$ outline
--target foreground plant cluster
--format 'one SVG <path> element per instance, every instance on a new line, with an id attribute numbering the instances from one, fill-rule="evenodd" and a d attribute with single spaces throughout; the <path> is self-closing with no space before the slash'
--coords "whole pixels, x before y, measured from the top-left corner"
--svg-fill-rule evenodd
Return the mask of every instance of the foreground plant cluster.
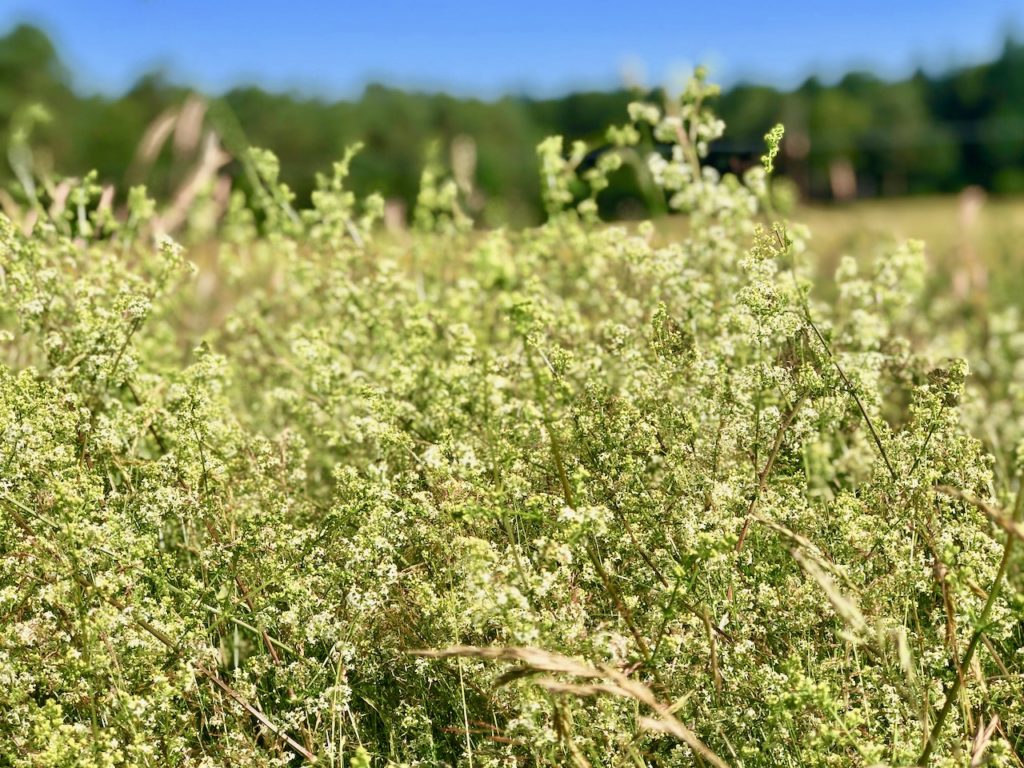
<path id="1" fill-rule="evenodd" d="M 806 231 L 775 219 L 769 176 L 780 133 L 769 134 L 765 164 L 738 178 L 701 167 L 708 146 L 724 129 L 703 103 L 711 88 L 697 78 L 670 112 L 637 103 L 602 155 L 552 139 L 539 147 L 550 221 L 536 230 L 472 232 L 454 186 L 434 167 L 425 172 L 413 237 L 375 238 L 380 199 L 356 200 L 342 187 L 349 157 L 321 182 L 311 210 L 295 211 L 270 154 L 251 155 L 255 196 L 236 199 L 216 246 L 189 253 L 151 232 L 152 205 L 136 190 L 126 218 L 114 220 L 87 179 L 59 207 L 43 205 L 31 226 L 0 220 L 0 765 L 24 766 L 652 766 L 1019 765 L 1024 741 L 1024 601 L 1020 549 L 1024 329 L 1012 311 L 972 320 L 929 289 L 922 244 L 907 243 L 866 264 L 847 259 L 824 293 L 815 288 Z M 685 239 L 664 243 L 651 226 L 611 227 L 596 221 L 596 196 L 619 166 L 635 164 L 689 220 Z"/>

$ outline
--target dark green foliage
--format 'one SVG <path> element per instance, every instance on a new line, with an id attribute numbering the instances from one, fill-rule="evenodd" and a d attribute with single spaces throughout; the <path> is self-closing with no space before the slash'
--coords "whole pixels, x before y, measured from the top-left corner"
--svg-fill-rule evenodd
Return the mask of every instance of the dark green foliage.
<path id="1" fill-rule="evenodd" d="M 710 162 L 721 170 L 741 171 L 758 160 L 765 131 L 782 120 L 791 134 L 777 160 L 781 173 L 790 176 L 807 196 L 828 198 L 836 191 L 830 172 L 838 164 L 850 163 L 859 194 L 949 193 L 972 183 L 1006 194 L 1024 191 L 1024 46 L 1008 40 L 996 61 L 936 75 L 921 73 L 893 83 L 862 73 L 851 73 L 832 86 L 811 79 L 789 93 L 758 85 L 737 84 L 722 96 L 716 109 L 730 126 L 730 139 L 712 148 Z M 332 102 L 290 94 L 271 94 L 257 87 L 236 88 L 214 99 L 206 121 L 223 137 L 227 149 L 239 159 L 248 143 L 272 149 L 280 158 L 285 180 L 304 204 L 314 187 L 314 175 L 357 140 L 367 147 L 351 170 L 350 186 L 361 195 L 374 190 L 413 205 L 427 145 L 438 140 L 446 157 L 459 136 L 471 136 L 476 148 L 474 215 L 484 224 L 538 223 L 543 212 L 532 148 L 548 134 L 592 141 L 594 154 L 602 152 L 604 128 L 618 120 L 628 102 L 640 97 L 661 101 L 664 94 L 621 91 L 577 93 L 553 100 L 510 97 L 489 101 L 403 91 L 371 84 L 358 99 Z M 186 171 L 174 169 L 183 159 L 166 149 L 142 178 L 135 160 L 139 142 L 154 119 L 184 102 L 186 91 L 154 75 L 144 77 L 122 97 L 77 96 L 54 48 L 39 30 L 22 26 L 0 39 L 0 124 L 10 121 L 31 102 L 46 106 L 52 122 L 34 129 L 35 165 L 51 172 L 81 174 L 96 168 L 101 181 L 122 187 L 143 181 L 157 197 L 169 195 Z M 662 208 L 632 173 L 619 172 L 598 200 L 604 218 L 639 217 Z M 0 165 L 0 183 L 13 180 L 6 163 Z M 242 164 L 236 162 L 228 170 L 244 183 Z"/>

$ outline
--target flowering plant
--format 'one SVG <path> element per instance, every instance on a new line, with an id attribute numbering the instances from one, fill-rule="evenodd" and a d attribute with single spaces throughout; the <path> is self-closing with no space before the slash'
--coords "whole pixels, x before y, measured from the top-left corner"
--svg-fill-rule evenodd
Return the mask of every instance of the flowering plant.
<path id="1" fill-rule="evenodd" d="M 724 176 L 703 161 L 724 127 L 707 106 L 713 91 L 700 73 L 669 108 L 637 103 L 602 155 L 549 138 L 539 148 L 549 222 L 531 231 L 472 232 L 458 188 L 435 163 L 427 169 L 411 240 L 380 236 L 381 199 L 358 200 L 343 188 L 351 153 L 322 180 L 309 210 L 296 211 L 269 152 L 252 153 L 256 194 L 234 201 L 216 248 L 196 249 L 194 267 L 178 244 L 150 236 L 151 203 L 136 189 L 125 221 L 98 213 L 95 181 L 80 181 L 65 212 L 39 214 L 28 232 L 0 216 L 0 763 L 15 766 L 349 765 L 358 766 L 1019 765 L 1024 721 L 1021 565 L 1021 325 L 1012 312 L 993 316 L 984 333 L 958 330 L 950 310 L 928 306 L 923 245 L 909 242 L 869 262 L 844 260 L 825 303 L 802 226 L 777 219 L 770 174 L 782 131 L 771 131 L 763 166 Z M 597 221 L 597 199 L 610 173 L 632 166 L 688 217 L 685 237 L 667 242 L 652 225 L 610 226 Z"/>

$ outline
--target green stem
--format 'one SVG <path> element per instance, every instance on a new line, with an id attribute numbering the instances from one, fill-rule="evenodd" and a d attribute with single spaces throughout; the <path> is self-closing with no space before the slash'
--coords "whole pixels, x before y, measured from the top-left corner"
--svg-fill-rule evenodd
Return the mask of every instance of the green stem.
<path id="1" fill-rule="evenodd" d="M 797 280 L 795 258 L 791 273 L 797 294 L 800 299 L 806 322 L 820 343 L 829 359 L 835 367 L 847 390 L 854 400 L 869 430 L 883 460 L 893 480 L 898 480 L 898 475 L 889 459 L 878 433 L 852 382 L 832 352 L 831 348 L 813 320 L 807 298 L 800 290 Z M 775 236 L 780 248 L 780 254 L 785 254 L 789 249 L 778 228 L 773 228 Z"/>
<path id="2" fill-rule="evenodd" d="M 636 643 L 646 667 L 650 669 L 656 681 L 660 684 L 661 680 L 656 669 L 653 665 L 649 647 L 637 626 L 632 612 L 623 600 L 609 573 L 602 562 L 596 541 L 591 533 L 586 536 L 585 549 L 587 555 L 598 575 L 606 592 Z M 545 429 L 548 435 L 552 457 L 565 502 L 574 511 L 577 507 L 565 467 L 561 448 L 550 413 L 546 392 L 527 342 L 526 343 L 526 356 L 538 395 Z"/>
<path id="3" fill-rule="evenodd" d="M 858 395 L 854 386 L 833 354 L 827 342 L 813 321 L 806 301 L 804 307 L 807 322 L 823 347 L 828 357 L 833 364 L 841 378 L 848 392 L 853 398 L 861 414 L 865 421 L 875 443 L 893 480 L 898 480 L 898 476 L 888 457 L 879 435 L 874 426 L 871 419 Z"/>
<path id="4" fill-rule="evenodd" d="M 1015 547 L 1016 537 L 1008 533 L 999 567 L 976 628 L 952 681 L 946 686 L 944 703 L 916 765 L 922 767 L 927 765 L 937 744 L 947 718 L 952 708 L 953 701 L 957 698 L 965 675 L 978 645 L 983 639 L 991 612 L 1000 595 L 1008 565 Z M 1019 520 L 1024 504 L 1024 487 L 1020 487 L 1016 498 L 1013 517 L 1015 521 Z"/>

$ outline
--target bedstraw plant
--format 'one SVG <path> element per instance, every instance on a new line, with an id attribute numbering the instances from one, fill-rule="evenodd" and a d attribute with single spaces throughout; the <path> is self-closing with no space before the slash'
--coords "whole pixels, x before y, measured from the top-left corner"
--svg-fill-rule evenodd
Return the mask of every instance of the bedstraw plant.
<path id="1" fill-rule="evenodd" d="M 297 211 L 269 152 L 248 157 L 254 195 L 236 194 L 216 245 L 188 253 L 147 226 L 154 208 L 140 188 L 120 219 L 101 207 L 94 179 L 75 181 L 66 206 L 52 206 L 37 182 L 33 222 L 0 224 L 0 765 L 18 766 L 491 766 L 1017 766 L 1024 746 L 1024 583 L 1021 578 L 1024 332 L 1017 312 L 1002 311 L 971 325 L 930 290 L 923 244 L 911 242 L 867 260 L 846 259 L 822 294 L 807 230 L 776 215 L 771 174 L 782 128 L 769 132 L 763 166 L 724 176 L 704 161 L 724 127 L 708 106 L 714 90 L 699 73 L 671 105 L 635 104 L 601 149 L 549 139 L 538 147 L 548 222 L 537 229 L 473 231 L 457 186 L 430 163 L 409 239 L 380 234 L 381 199 L 358 199 L 344 188 L 351 153 L 320 181 L 310 209 Z M 599 222 L 597 201 L 610 175 L 631 168 L 688 222 L 685 237 L 667 242 L 652 225 L 614 226 Z"/>

